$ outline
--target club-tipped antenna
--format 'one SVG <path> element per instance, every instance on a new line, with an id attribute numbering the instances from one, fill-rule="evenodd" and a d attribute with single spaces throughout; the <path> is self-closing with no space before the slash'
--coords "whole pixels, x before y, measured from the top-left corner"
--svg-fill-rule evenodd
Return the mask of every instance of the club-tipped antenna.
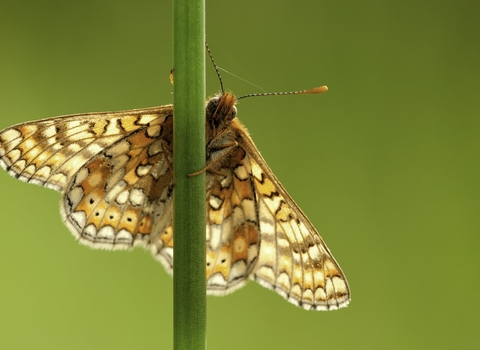
<path id="1" fill-rule="evenodd" d="M 205 46 L 210 58 L 216 72 L 220 82 L 220 85 L 222 93 L 223 94 L 225 93 L 223 85 L 223 81 L 222 80 L 221 75 L 217 66 L 215 62 L 212 54 L 207 43 L 205 41 Z"/>
<path id="2" fill-rule="evenodd" d="M 266 96 L 288 95 L 309 94 L 317 94 L 325 92 L 329 89 L 328 88 L 327 86 L 321 86 L 310 89 L 298 91 L 284 92 L 257 93 L 249 94 L 238 97 L 237 96 L 237 100 L 238 100 L 249 97 Z"/>
<path id="3" fill-rule="evenodd" d="M 314 94 L 322 93 L 328 91 L 328 86 L 320 86 L 315 88 L 298 91 L 282 92 L 276 92 L 254 93 L 245 95 L 235 98 L 238 100 L 249 97 L 269 96 L 286 95 Z M 205 42 L 205 46 L 218 77 L 222 93 L 223 95 L 225 92 L 223 85 L 223 81 L 218 67 L 216 64 L 207 42 Z"/>

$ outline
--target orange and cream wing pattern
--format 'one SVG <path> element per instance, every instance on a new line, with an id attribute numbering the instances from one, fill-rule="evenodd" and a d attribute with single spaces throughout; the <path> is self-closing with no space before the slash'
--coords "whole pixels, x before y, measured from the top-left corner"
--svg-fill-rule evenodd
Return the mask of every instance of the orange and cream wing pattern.
<path id="1" fill-rule="evenodd" d="M 24 181 L 45 186 L 62 192 L 61 211 L 63 219 L 74 236 L 82 243 L 94 248 L 111 249 L 125 249 L 137 244 L 148 245 L 151 231 L 165 229 L 172 215 L 169 209 L 173 188 L 172 165 L 172 122 L 173 114 L 171 105 L 149 109 L 75 115 L 49 119 L 16 125 L 0 132 L 0 165 L 13 176 Z"/>
<path id="2" fill-rule="evenodd" d="M 316 230 L 276 178 L 256 148 L 243 125 L 235 119 L 231 124 L 231 134 L 235 135 L 238 147 L 229 154 L 228 161 L 215 172 L 227 174 L 225 176 L 215 175 L 207 197 L 207 283 L 211 293 L 221 295 L 231 292 L 244 285 L 248 277 L 275 291 L 292 303 L 305 309 L 326 310 L 333 310 L 347 305 L 350 299 L 349 288 L 345 276 Z"/>
<path id="3" fill-rule="evenodd" d="M 308 310 L 334 310 L 348 305 L 350 298 L 350 293 L 347 280 L 342 271 L 322 239 L 311 223 L 282 186 L 263 159 L 248 135 L 242 130 L 243 135 L 241 143 L 248 151 L 248 157 L 245 161 L 251 170 L 251 180 L 255 193 L 257 205 L 257 214 L 259 222 L 260 242 L 258 257 L 255 268 L 249 277 L 270 289 L 274 290 L 290 302 Z"/>
<path id="4" fill-rule="evenodd" d="M 124 249 L 139 245 L 146 247 L 150 245 L 152 237 L 165 230 L 172 221 L 173 173 L 172 164 L 173 160 L 172 143 L 172 114 L 161 114 L 141 115 L 146 122 L 145 126 L 134 131 L 118 140 L 91 159 L 75 175 L 67 188 L 63 199 L 62 208 L 63 215 L 71 231 L 80 233 L 78 237 L 81 242 L 94 247 L 109 249 Z"/>
<path id="5" fill-rule="evenodd" d="M 246 167 L 245 159 L 249 157 L 243 148 L 238 147 L 230 154 L 229 161 L 218 171 L 226 175 L 213 175 L 207 174 L 207 179 L 212 176 L 211 181 L 206 180 L 208 185 L 207 200 L 207 250 L 206 254 L 207 268 L 207 286 L 209 294 L 222 295 L 232 292 L 241 287 L 246 283 L 258 260 L 260 241 L 258 214 L 254 188 L 250 175 L 250 169 Z"/>
<path id="6" fill-rule="evenodd" d="M 168 106 L 126 111 L 81 114 L 58 117 L 18 124 L 0 131 L 0 164 L 10 175 L 23 181 L 48 187 L 63 192 L 70 181 L 83 165 L 105 149 L 132 132 L 146 127 L 161 115 L 172 115 L 172 105 Z"/>

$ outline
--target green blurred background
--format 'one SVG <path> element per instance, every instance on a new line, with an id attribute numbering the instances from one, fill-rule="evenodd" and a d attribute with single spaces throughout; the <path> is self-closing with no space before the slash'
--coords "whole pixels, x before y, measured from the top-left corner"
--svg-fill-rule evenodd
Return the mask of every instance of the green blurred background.
<path id="1" fill-rule="evenodd" d="M 255 98 L 240 101 L 239 114 L 270 166 L 320 232 L 347 275 L 353 292 L 350 307 L 334 312 L 306 312 L 253 282 L 227 298 L 208 297 L 208 349 L 421 349 L 474 348 L 479 346 L 479 253 L 480 51 L 479 1 L 287 1 L 207 1 L 207 37 L 218 65 L 243 78 L 255 82 L 266 91 L 298 90 L 325 84 L 331 89 L 324 95 Z M 62 223 L 58 211 L 59 193 L 17 181 L 0 171 L 0 349 L 168 349 L 172 347 L 172 280 L 147 251 L 119 252 L 92 251 L 76 243 Z M 4 1 L 0 1 L 0 128 L 29 120 L 82 112 L 129 109 L 172 103 L 168 73 L 172 65 L 172 10 L 170 1 Z M 239 95 L 263 90 L 224 73 L 224 85 Z M 219 89 L 216 76 L 208 63 L 208 90 L 211 95 Z"/>

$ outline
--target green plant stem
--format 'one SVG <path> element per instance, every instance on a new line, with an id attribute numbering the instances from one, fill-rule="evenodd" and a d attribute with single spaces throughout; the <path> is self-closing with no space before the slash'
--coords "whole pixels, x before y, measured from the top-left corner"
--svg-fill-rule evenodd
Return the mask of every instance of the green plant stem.
<path id="1" fill-rule="evenodd" d="M 206 348 L 206 263 L 205 251 L 206 244 L 205 219 L 205 173 L 192 177 L 187 176 L 205 167 L 205 5 L 204 0 L 174 0 L 173 8 L 174 24 L 174 164 L 174 277 L 174 350 L 192 349 L 199 350 Z"/>

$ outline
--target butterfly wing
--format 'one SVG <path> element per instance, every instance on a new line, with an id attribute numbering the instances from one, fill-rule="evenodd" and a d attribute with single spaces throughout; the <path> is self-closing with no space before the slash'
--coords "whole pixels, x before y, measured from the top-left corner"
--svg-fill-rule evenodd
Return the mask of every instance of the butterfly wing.
<path id="1" fill-rule="evenodd" d="M 146 127 L 149 123 L 160 115 L 171 112 L 172 106 L 166 106 L 147 109 L 113 112 L 81 114 L 52 118 L 19 124 L 0 131 L 0 165 L 13 176 L 23 181 L 42 185 L 62 192 L 74 175 L 86 162 L 121 138 L 138 129 Z"/>
<path id="2" fill-rule="evenodd" d="M 61 211 L 66 225 L 79 241 L 94 248 L 115 249 L 128 248 L 136 244 L 148 244 L 151 232 L 163 232 L 171 221 L 172 216 L 170 203 L 173 189 L 172 165 L 172 105 L 138 110 L 74 115 L 21 124 L 3 130 L 0 134 L 0 165 L 12 175 L 24 181 L 45 186 L 62 192 Z"/>
<path id="3" fill-rule="evenodd" d="M 239 135 L 239 146 L 245 150 L 245 156 L 243 162 L 243 168 L 237 168 L 236 173 L 248 173 L 250 178 L 249 182 L 253 188 L 258 230 L 260 236 L 257 261 L 250 277 L 266 287 L 274 290 L 286 299 L 296 305 L 306 309 L 331 310 L 346 306 L 350 299 L 350 293 L 347 281 L 342 271 L 322 239 L 305 215 L 288 194 L 272 172 L 254 145 L 245 128 L 239 123 L 235 125 Z"/>
<path id="4" fill-rule="evenodd" d="M 259 223 L 256 210 L 256 201 L 254 184 L 250 175 L 249 163 L 246 159 L 246 151 L 239 146 L 229 155 L 228 160 L 215 174 L 207 174 L 207 199 L 207 245 L 206 249 L 207 271 L 207 293 L 215 295 L 224 295 L 234 291 L 245 284 L 257 260 L 259 244 Z"/>

